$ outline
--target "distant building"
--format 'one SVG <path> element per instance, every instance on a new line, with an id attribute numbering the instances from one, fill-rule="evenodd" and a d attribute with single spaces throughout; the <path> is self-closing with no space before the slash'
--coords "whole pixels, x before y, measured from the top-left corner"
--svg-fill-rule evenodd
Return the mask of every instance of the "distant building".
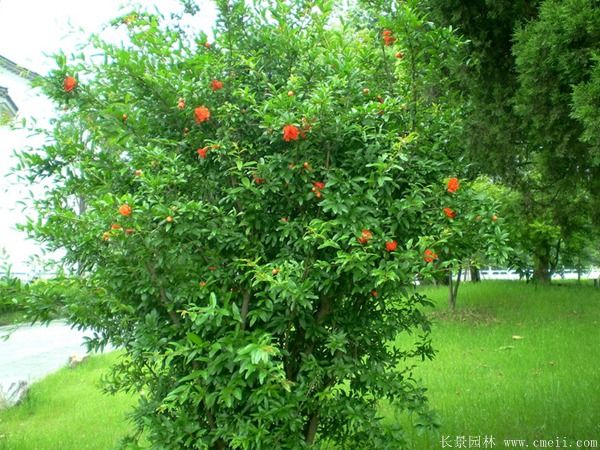
<path id="1" fill-rule="evenodd" d="M 24 234 L 14 227 L 19 223 L 23 223 L 26 216 L 32 212 L 26 210 L 19 202 L 27 198 L 30 188 L 10 173 L 17 161 L 13 154 L 20 149 L 41 144 L 41 138 L 31 137 L 27 131 L 12 128 L 11 123 L 34 117 L 43 125 L 52 114 L 52 106 L 49 100 L 41 95 L 37 90 L 31 87 L 31 81 L 41 76 L 0 55 L 0 254 L 0 264 L 4 263 L 7 258 L 13 273 L 23 278 L 29 278 L 34 275 L 34 269 L 28 265 L 28 260 L 39 252 L 39 247 L 33 242 L 28 240 Z M 0 273 L 5 269 L 0 265 Z"/>

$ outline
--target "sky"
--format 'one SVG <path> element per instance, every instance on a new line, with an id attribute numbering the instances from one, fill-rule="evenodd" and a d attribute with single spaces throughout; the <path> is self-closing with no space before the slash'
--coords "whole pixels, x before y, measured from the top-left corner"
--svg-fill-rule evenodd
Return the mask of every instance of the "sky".
<path id="1" fill-rule="evenodd" d="M 0 54 L 29 69 L 43 74 L 53 67 L 52 60 L 45 56 L 62 49 L 67 55 L 76 49 L 77 44 L 85 42 L 85 37 L 91 33 L 99 32 L 111 19 L 127 12 L 132 8 L 119 9 L 132 3 L 127 0 L 0 0 Z M 191 19 L 191 26 L 208 31 L 214 18 L 214 7 L 209 0 L 197 0 L 202 9 L 200 14 Z M 137 1 L 149 10 L 155 5 L 163 14 L 180 10 L 178 0 Z"/>
<path id="2" fill-rule="evenodd" d="M 105 27 L 113 19 L 132 11 L 130 0 L 0 0 L 0 54 L 21 66 L 45 76 L 55 65 L 50 55 L 62 50 L 67 56 L 76 51 L 78 46 L 86 43 L 90 34 L 100 32 L 105 29 L 102 36 L 113 42 L 124 38 L 123 27 L 117 32 L 114 27 Z M 2 264 L 6 258 L 1 254 L 4 248 L 8 253 L 8 260 L 12 265 L 13 272 L 27 273 L 25 260 L 31 255 L 38 252 L 34 244 L 26 239 L 25 234 L 19 233 L 21 240 L 16 235 L 0 236 L 0 276 L 3 270 Z M 211 0 L 197 0 L 201 8 L 201 13 L 187 19 L 183 25 L 187 30 L 202 30 L 209 35 L 215 18 L 215 8 Z M 139 0 L 146 10 L 153 11 L 155 5 L 167 18 L 170 13 L 181 11 L 179 0 Z M 15 195 L 2 195 L 0 206 L 8 210 L 20 211 L 19 200 Z M 0 166 L 0 176 L 3 177 L 7 168 L 3 162 Z M 2 145 L 8 145 L 5 139 L 0 139 L 0 151 L 6 150 Z M 35 145 L 30 142 L 18 141 L 18 146 Z M 13 215 L 9 215 L 11 224 Z M 27 109 L 21 105 L 23 111 Z"/>

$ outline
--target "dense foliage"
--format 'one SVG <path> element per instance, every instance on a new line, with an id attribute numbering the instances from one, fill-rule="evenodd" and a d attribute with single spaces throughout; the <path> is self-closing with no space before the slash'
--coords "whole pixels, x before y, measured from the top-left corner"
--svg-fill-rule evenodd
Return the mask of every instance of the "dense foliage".
<path id="1" fill-rule="evenodd" d="M 127 28 L 130 42 L 122 47 L 93 39 L 103 58 L 57 58 L 58 68 L 47 77 L 43 88 L 63 109 L 43 150 L 24 153 L 23 163 L 32 181 L 53 180 L 47 197 L 35 199 L 40 219 L 29 223 L 29 230 L 51 248 L 66 250 L 65 262 L 80 275 L 80 294 L 61 299 L 71 322 L 95 330 L 94 345 L 113 344 L 124 348 L 126 357 L 113 373 L 111 389 L 138 389 L 142 396 L 134 418 L 139 429 L 155 448 L 276 449 L 325 448 L 328 443 L 356 449 L 398 449 L 404 442 L 397 425 L 384 425 L 377 409 L 383 399 L 399 411 L 408 409 L 427 418 L 424 391 L 411 377 L 412 360 L 433 357 L 428 322 L 422 309 L 429 301 L 413 289 L 414 280 L 454 264 L 450 244 L 465 228 L 495 237 L 492 207 L 471 194 L 449 155 L 456 145 L 456 103 L 439 72 L 456 59 L 447 56 L 460 46 L 450 30 L 433 26 L 405 5 L 381 16 L 375 8 L 349 14 L 361 20 L 340 20 L 329 1 L 263 2 L 219 1 L 219 19 L 214 40 L 203 34 L 191 36 L 159 16 L 135 11 L 115 21 L 114 26 Z M 399 333 L 414 333 L 414 344 L 401 348 L 391 344 Z M 444 208 L 457 210 L 450 227 Z M 134 449 L 138 434 L 126 444 Z"/>
<path id="2" fill-rule="evenodd" d="M 599 117 L 597 76 L 598 54 L 600 46 L 598 2 L 594 0 L 538 0 L 482 2 L 428 0 L 425 4 L 435 20 L 455 26 L 470 42 L 473 69 L 463 73 L 463 89 L 469 101 L 465 132 L 463 140 L 471 167 L 509 185 L 516 191 L 518 202 L 513 202 L 512 242 L 519 250 L 519 266 L 534 266 L 534 277 L 541 282 L 549 282 L 552 273 L 565 264 L 575 264 L 579 267 L 588 266 L 594 262 L 590 249 L 597 247 L 598 237 L 600 186 L 600 172 L 598 142 L 595 138 Z"/>

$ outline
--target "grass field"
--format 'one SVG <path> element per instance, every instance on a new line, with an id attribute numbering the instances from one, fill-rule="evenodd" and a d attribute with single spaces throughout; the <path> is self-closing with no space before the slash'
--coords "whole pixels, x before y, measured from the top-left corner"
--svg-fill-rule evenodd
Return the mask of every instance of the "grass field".
<path id="1" fill-rule="evenodd" d="M 516 448 L 503 445 L 504 439 L 527 440 L 531 449 L 535 439 L 553 440 L 552 448 L 576 447 L 576 440 L 597 440 L 600 449 L 600 289 L 572 284 L 563 286 L 539 287 L 516 282 L 486 282 L 479 284 L 463 284 L 459 293 L 457 313 L 451 316 L 445 308 L 446 290 L 433 288 L 425 290 L 437 305 L 431 312 L 435 323 L 433 341 L 438 353 L 434 360 L 420 365 L 414 375 L 428 387 L 431 405 L 437 412 L 441 425 L 439 430 L 420 434 L 407 427 L 412 450 L 442 449 L 442 437 L 456 449 L 457 439 L 465 438 L 464 448 Z M 26 402 L 10 411 L 0 413 L 0 450 L 50 450 L 109 449 L 131 426 L 123 417 L 135 400 L 126 396 L 104 396 L 97 387 L 100 375 L 116 356 L 108 355 L 92 359 L 75 369 L 66 369 L 34 385 Z M 495 446 L 484 446 L 485 436 L 494 436 Z M 393 420 L 396 414 L 383 408 L 388 420 Z M 404 416 L 400 419 L 409 426 L 412 418 Z"/>
<path id="2" fill-rule="evenodd" d="M 597 440 L 600 449 L 600 289 L 572 284 L 562 286 L 538 287 L 515 282 L 487 282 L 479 284 L 464 284 L 459 293 L 457 313 L 453 316 L 445 309 L 447 291 L 438 289 L 426 290 L 435 303 L 433 341 L 438 353 L 435 359 L 420 366 L 414 374 L 428 388 L 431 405 L 438 413 L 441 423 L 440 431 L 422 434 L 410 433 L 414 449 L 441 449 L 444 437 L 454 448 L 464 435 L 467 449 L 471 435 L 473 449 L 479 435 L 482 449 L 485 436 L 493 436 L 498 448 L 511 448 L 503 444 L 504 439 L 524 439 L 533 448 L 533 440 L 552 439 L 564 448 L 566 443 L 576 447 L 576 440 Z"/>
<path id="3" fill-rule="evenodd" d="M 118 442 L 132 427 L 125 418 L 125 414 L 135 402 L 134 398 L 123 395 L 110 396 L 103 394 L 99 388 L 100 378 L 110 364 L 116 360 L 117 354 L 109 354 L 90 358 L 74 369 L 66 368 L 48 377 L 32 386 L 25 401 L 19 406 L 0 413 L 0 450 L 107 450 L 115 446 Z"/>

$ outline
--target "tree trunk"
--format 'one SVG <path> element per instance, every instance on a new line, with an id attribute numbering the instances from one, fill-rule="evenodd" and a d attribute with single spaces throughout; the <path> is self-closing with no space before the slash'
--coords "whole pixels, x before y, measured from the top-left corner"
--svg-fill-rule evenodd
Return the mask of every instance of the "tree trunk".
<path id="1" fill-rule="evenodd" d="M 481 280 L 481 276 L 479 268 L 474 266 L 470 266 L 470 272 L 471 282 L 480 282 Z"/>
<path id="2" fill-rule="evenodd" d="M 456 300 L 462 272 L 462 269 L 459 269 L 457 275 L 457 279 L 454 283 L 453 277 L 452 270 L 449 270 L 449 274 L 448 278 L 449 284 L 449 293 L 448 302 L 450 310 L 454 312 L 456 308 Z"/>
<path id="3" fill-rule="evenodd" d="M 549 284 L 551 280 L 550 265 L 549 259 L 547 255 L 536 255 L 536 262 L 532 278 L 534 281 L 545 284 Z"/>
<path id="4" fill-rule="evenodd" d="M 315 412 L 311 416 L 308 421 L 305 428 L 305 439 L 306 443 L 310 446 L 314 443 L 314 439 L 316 435 L 318 427 L 319 421 L 319 414 Z"/>

